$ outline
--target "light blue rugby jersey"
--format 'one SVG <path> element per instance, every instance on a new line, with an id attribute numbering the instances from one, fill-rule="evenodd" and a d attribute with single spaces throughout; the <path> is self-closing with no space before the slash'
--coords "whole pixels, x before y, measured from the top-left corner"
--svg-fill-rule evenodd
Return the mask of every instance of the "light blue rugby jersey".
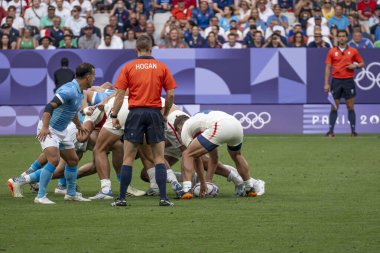
<path id="1" fill-rule="evenodd" d="M 115 90 L 107 89 L 106 88 L 105 92 L 96 92 L 94 93 L 94 97 L 92 103 L 92 105 L 96 105 L 103 101 L 105 98 L 109 96 L 115 92 Z"/>
<path id="2" fill-rule="evenodd" d="M 50 127 L 56 130 L 61 131 L 65 130 L 69 124 L 73 119 L 76 113 L 80 110 L 82 103 L 83 98 L 83 94 L 80 89 L 78 82 L 74 78 L 74 80 L 61 86 L 56 92 L 56 96 L 64 103 L 54 110 L 52 116 L 50 123 Z"/>

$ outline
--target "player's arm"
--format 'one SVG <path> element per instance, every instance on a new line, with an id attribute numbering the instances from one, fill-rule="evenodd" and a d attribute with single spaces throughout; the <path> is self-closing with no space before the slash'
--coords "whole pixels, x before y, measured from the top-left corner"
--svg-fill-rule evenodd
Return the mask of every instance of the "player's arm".
<path id="1" fill-rule="evenodd" d="M 97 107 L 100 111 L 104 111 L 104 107 L 108 102 L 111 98 L 115 97 L 116 93 L 115 92 L 113 93 L 100 102 L 97 106 Z"/>
<path id="2" fill-rule="evenodd" d="M 198 176 L 200 183 L 200 194 L 199 196 L 203 198 L 204 197 L 206 196 L 207 190 L 206 180 L 203 172 L 204 170 L 203 166 L 203 162 L 202 162 L 201 158 L 196 158 L 194 162 L 195 170 Z"/>
<path id="3" fill-rule="evenodd" d="M 219 150 L 215 149 L 209 153 L 209 157 L 207 167 L 206 181 L 208 182 L 212 182 L 213 176 L 215 173 L 218 163 L 218 151 Z"/>
<path id="4" fill-rule="evenodd" d="M 62 100 L 56 95 L 51 102 L 46 105 L 44 111 L 42 118 L 42 127 L 37 135 L 37 139 L 42 142 L 45 141 L 45 140 L 48 135 L 51 136 L 50 129 L 49 131 L 49 126 L 51 118 L 51 116 L 53 113 L 54 109 L 58 108 L 61 104 L 63 104 Z"/>
<path id="5" fill-rule="evenodd" d="M 330 91 L 330 87 L 329 80 L 331 69 L 331 64 L 326 64 L 325 73 L 325 81 L 324 88 L 325 92 L 329 92 Z"/>
<path id="6" fill-rule="evenodd" d="M 171 108 L 172 108 L 174 101 L 174 89 L 171 89 L 166 91 L 165 106 L 164 113 L 163 115 L 166 122 L 167 120 L 167 118 Z"/>
<path id="7" fill-rule="evenodd" d="M 121 127 L 120 123 L 117 118 L 117 116 L 120 110 L 123 103 L 126 90 L 122 89 L 117 89 L 115 93 L 115 98 L 113 108 L 110 116 L 112 119 L 113 125 L 116 129 L 120 129 Z"/>
<path id="8" fill-rule="evenodd" d="M 347 68 L 352 69 L 359 69 L 364 67 L 365 65 L 363 59 L 358 52 L 356 52 L 353 58 L 353 63 L 347 66 Z"/>

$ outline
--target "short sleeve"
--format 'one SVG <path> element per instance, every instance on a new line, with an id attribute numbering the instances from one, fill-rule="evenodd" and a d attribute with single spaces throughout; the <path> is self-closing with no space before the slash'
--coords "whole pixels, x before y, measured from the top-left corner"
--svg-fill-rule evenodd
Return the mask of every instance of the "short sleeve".
<path id="1" fill-rule="evenodd" d="M 124 66 L 119 75 L 114 86 L 116 87 L 114 88 L 125 90 L 129 87 L 129 84 L 128 79 L 129 81 L 128 74 L 127 66 L 128 65 Z"/>
<path id="2" fill-rule="evenodd" d="M 185 145 L 187 147 L 189 146 L 193 138 L 192 137 L 190 134 L 190 132 L 188 126 L 187 128 L 188 124 L 184 124 L 183 127 L 181 134 L 181 138 L 183 145 Z"/>
<path id="3" fill-rule="evenodd" d="M 68 103 L 72 98 L 74 95 L 73 89 L 71 89 L 65 86 L 59 88 L 56 93 L 55 95 L 61 100 L 62 104 Z"/>
<path id="4" fill-rule="evenodd" d="M 358 50 L 355 50 L 354 60 L 353 58 L 353 60 L 358 63 L 362 63 L 363 62 L 363 58 L 362 57 L 359 53 Z"/>
<path id="5" fill-rule="evenodd" d="M 163 87 L 164 87 L 165 91 L 169 90 L 174 89 L 176 88 L 176 84 L 174 78 L 171 73 L 169 69 L 165 66 L 165 75 Z"/>
<path id="6" fill-rule="evenodd" d="M 325 63 L 329 65 L 333 64 L 332 63 L 332 59 L 331 54 L 332 56 L 332 52 L 331 48 L 328 52 L 327 56 L 326 57 Z"/>

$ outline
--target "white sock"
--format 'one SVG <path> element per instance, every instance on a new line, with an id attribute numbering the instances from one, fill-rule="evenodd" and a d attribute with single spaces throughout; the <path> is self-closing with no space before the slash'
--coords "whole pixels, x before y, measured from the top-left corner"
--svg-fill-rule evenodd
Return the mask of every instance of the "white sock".
<path id="1" fill-rule="evenodd" d="M 192 186 L 192 185 L 191 181 L 184 181 L 183 184 L 183 188 L 184 192 L 189 192 L 191 190 Z"/>
<path id="2" fill-rule="evenodd" d="M 107 193 L 111 191 L 111 180 L 109 179 L 102 179 L 101 181 L 100 179 L 101 187 L 101 192 L 103 193 Z"/>
<path id="3" fill-rule="evenodd" d="M 149 177 L 150 187 L 150 188 L 154 189 L 158 189 L 158 184 L 157 186 L 155 175 L 155 167 L 153 167 L 147 170 L 147 172 Z"/>
<path id="4" fill-rule="evenodd" d="M 244 186 L 245 184 L 246 189 L 253 187 L 254 184 L 257 184 L 257 180 L 253 178 L 248 179 L 250 180 L 244 181 Z"/>
<path id="5" fill-rule="evenodd" d="M 28 174 L 24 176 L 26 183 L 30 183 L 31 180 L 29 175 Z"/>
<path id="6" fill-rule="evenodd" d="M 241 176 L 237 173 L 238 172 L 234 170 L 230 170 L 230 173 L 227 179 L 227 181 L 232 181 L 236 186 L 239 185 L 243 184 L 243 180 Z"/>
<path id="7" fill-rule="evenodd" d="M 176 175 L 175 175 L 173 170 L 172 169 L 168 169 L 167 172 L 167 181 L 170 183 L 177 182 L 178 184 L 178 181 Z"/>

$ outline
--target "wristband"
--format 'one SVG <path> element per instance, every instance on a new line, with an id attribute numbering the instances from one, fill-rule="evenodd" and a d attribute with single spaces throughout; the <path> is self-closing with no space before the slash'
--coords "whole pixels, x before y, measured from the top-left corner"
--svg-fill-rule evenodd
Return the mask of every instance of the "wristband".
<path id="1" fill-rule="evenodd" d="M 110 114 L 110 118 L 115 119 L 117 119 L 117 115 Z"/>

